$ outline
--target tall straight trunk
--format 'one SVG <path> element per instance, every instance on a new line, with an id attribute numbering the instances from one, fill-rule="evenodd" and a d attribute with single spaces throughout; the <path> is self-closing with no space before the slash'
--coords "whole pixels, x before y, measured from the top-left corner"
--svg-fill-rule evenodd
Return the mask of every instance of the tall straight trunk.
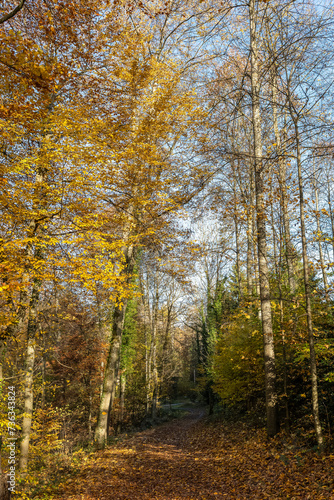
<path id="1" fill-rule="evenodd" d="M 31 426 L 33 410 L 33 404 L 34 400 L 33 395 L 33 376 L 35 356 L 35 338 L 29 338 L 27 348 L 25 372 L 24 383 L 24 414 L 22 426 L 22 438 L 20 448 L 20 457 L 19 466 L 21 470 L 25 470 L 28 465 L 29 442 L 30 440 Z"/>
<path id="2" fill-rule="evenodd" d="M 113 406 L 116 396 L 120 380 L 119 375 L 120 368 L 121 362 L 121 352 L 122 338 L 121 340 L 118 357 L 114 368 L 114 381 L 113 385 L 110 399 L 109 404 L 108 414 L 107 427 L 107 438 L 109 437 L 110 423 L 111 422 L 118 424 L 117 423 L 117 415 L 113 415 Z M 124 320 L 123 322 L 123 329 L 124 327 Z M 126 315 L 126 311 L 125 309 L 125 313 Z"/>
<path id="3" fill-rule="evenodd" d="M 97 425 L 95 431 L 94 439 L 101 448 L 105 443 L 107 439 L 107 432 L 110 410 L 112 403 L 118 372 L 118 365 L 120 353 L 123 330 L 127 302 L 125 299 L 121 306 L 116 306 L 114 311 L 111 338 L 110 337 L 108 356 L 105 369 L 101 401 L 100 402 Z"/>
<path id="4" fill-rule="evenodd" d="M 164 383 L 166 376 L 166 366 L 168 359 L 168 347 L 170 343 L 170 330 L 172 322 L 172 318 L 173 302 L 171 302 L 167 304 L 167 313 L 166 324 L 164 341 L 162 351 L 162 358 L 161 379 L 162 383 Z"/>
<path id="5" fill-rule="evenodd" d="M 25 474 L 28 464 L 29 445 L 33 412 L 33 377 L 36 343 L 36 338 L 38 330 L 38 308 L 42 283 L 40 278 L 36 276 L 32 280 L 32 286 L 30 300 L 26 300 L 28 295 L 27 290 L 28 286 L 24 287 L 23 298 L 23 306 L 21 311 L 19 311 L 19 318 L 22 323 L 26 317 L 28 318 L 27 325 L 27 347 L 25 363 L 24 384 L 24 413 L 22 427 L 20 449 L 19 467 Z M 42 208 L 44 211 L 47 207 L 48 199 L 46 186 L 48 171 L 48 167 L 44 167 L 37 168 L 35 180 L 33 210 L 36 214 L 35 218 L 31 220 L 27 232 L 27 236 L 31 241 L 36 240 L 35 244 L 29 242 L 26 249 L 27 262 L 32 258 L 40 262 L 45 257 L 41 240 L 43 232 L 41 225 L 41 220 L 38 213 Z M 30 266 L 28 262 L 22 280 L 24 284 L 28 285 L 32 277 Z M 48 141 L 51 135 L 47 120 L 42 135 L 42 140 Z M 56 99 L 55 95 L 51 93 L 47 110 L 50 114 L 54 107 Z"/>
<path id="6" fill-rule="evenodd" d="M 40 296 L 40 292 L 42 283 L 38 277 L 33 278 L 30 300 L 26 313 L 28 317 L 27 330 L 27 346 L 25 363 L 24 384 L 24 413 L 21 432 L 19 467 L 23 472 L 27 469 L 28 463 L 29 446 L 33 411 L 33 376 L 37 333 L 38 329 L 38 307 Z M 33 209 L 38 210 L 45 202 L 46 196 L 43 185 L 46 179 L 46 173 L 45 169 L 41 169 L 36 175 L 36 183 L 35 194 L 37 201 Z M 34 249 L 31 243 L 29 243 L 26 250 L 27 258 L 32 257 L 40 261 L 43 257 L 43 253 L 41 245 L 38 241 Z M 38 238 L 41 234 L 40 222 L 37 220 L 32 220 L 28 232 L 30 238 Z M 27 268 L 24 279 L 27 281 L 30 273 Z"/>
<path id="7" fill-rule="evenodd" d="M 272 234 L 273 252 L 273 259 L 276 277 L 280 276 L 279 275 L 279 268 L 278 251 L 277 240 L 275 228 L 275 222 L 274 205 L 275 204 L 271 203 L 271 209 L 270 207 L 271 217 L 271 230 Z M 273 199 L 273 185 L 271 182 L 270 189 L 270 198 Z"/>
<path id="8" fill-rule="evenodd" d="M 91 382 L 91 376 L 89 376 L 89 382 L 88 386 L 89 396 L 88 415 L 88 437 L 89 441 L 91 441 L 93 436 L 92 431 L 92 402 L 93 394 Z"/>
<path id="9" fill-rule="evenodd" d="M 157 359 L 157 335 L 158 317 L 159 301 L 158 276 L 156 271 L 155 276 L 155 287 L 156 287 L 154 300 L 153 307 L 152 316 L 151 331 L 152 331 L 151 338 L 151 346 L 150 350 L 151 356 L 152 368 L 151 372 L 152 378 L 151 386 L 152 394 L 152 400 L 151 415 L 153 420 L 156 419 L 157 411 L 158 389 L 158 382 Z"/>
<path id="10" fill-rule="evenodd" d="M 99 339 L 102 340 L 103 338 L 103 331 L 102 324 L 103 326 L 102 319 L 101 302 L 98 288 L 96 288 L 96 295 L 95 295 L 97 311 L 98 321 L 98 325 Z M 102 355 L 102 351 L 101 349 L 100 370 L 100 398 L 102 398 L 103 388 L 104 365 L 104 361 Z"/>
<path id="11" fill-rule="evenodd" d="M 332 208 L 331 191 L 330 187 L 330 183 L 328 175 L 328 172 L 327 175 L 327 195 L 329 211 L 331 223 L 332 248 L 333 256 L 333 262 L 334 260 L 334 216 Z"/>
<path id="12" fill-rule="evenodd" d="M 123 330 L 127 303 L 126 299 L 122 305 L 115 307 L 113 318 L 112 333 L 109 345 L 109 349 L 104 376 L 102 395 L 100 405 L 97 426 L 95 432 L 95 440 L 99 446 L 103 446 L 107 438 L 108 430 L 108 424 L 113 403 L 117 380 L 120 354 Z"/>
<path id="13" fill-rule="evenodd" d="M 252 294 L 253 282 L 252 276 L 253 262 L 252 252 L 253 244 L 252 246 L 253 236 L 253 232 L 252 211 L 251 207 L 247 209 L 247 291 L 249 298 Z"/>
<path id="14" fill-rule="evenodd" d="M 241 298 L 241 294 L 242 292 L 241 288 L 240 257 L 239 233 L 239 229 L 238 218 L 236 212 L 237 208 L 237 204 L 236 181 L 236 173 L 234 168 L 233 171 L 233 185 L 234 207 L 234 212 L 233 216 L 234 224 L 235 242 L 236 248 L 236 269 L 237 279 L 238 297 Z"/>
<path id="15" fill-rule="evenodd" d="M 283 258 L 285 258 L 284 253 L 286 250 L 285 241 L 283 237 L 284 229 L 284 225 L 282 222 L 282 212 L 281 210 L 279 237 L 279 252 L 278 275 L 279 303 L 279 326 L 281 335 L 282 349 L 283 387 L 283 399 L 285 410 L 285 427 L 287 431 L 289 431 L 290 425 L 290 416 L 288 400 L 288 384 L 287 361 L 286 342 L 284 320 L 284 304 L 283 297 L 282 282 Z"/>
<path id="16" fill-rule="evenodd" d="M 249 182 L 250 188 L 249 193 L 249 226 L 250 236 L 251 250 L 250 254 L 252 265 L 252 270 L 254 274 L 253 287 L 253 293 L 258 299 L 260 296 L 259 273 L 258 266 L 257 241 L 256 218 L 256 196 L 255 191 L 254 168 L 254 162 L 249 165 Z M 252 154 L 251 152 L 254 147 L 253 143 L 250 146 L 250 155 Z M 259 308 L 259 318 L 261 321 L 261 308 Z"/>
<path id="17" fill-rule="evenodd" d="M 150 405 L 151 382 L 151 359 L 149 341 L 149 337 L 147 328 L 145 328 L 145 376 L 146 398 L 146 413 L 147 417 L 149 415 Z"/>
<path id="18" fill-rule="evenodd" d="M 35 355 L 37 326 L 37 308 L 39 297 L 39 284 L 35 284 L 34 283 L 29 311 L 28 328 L 28 336 L 26 356 L 25 366 L 24 387 L 24 415 L 22 425 L 22 431 L 21 435 L 19 467 L 22 470 L 26 470 L 28 463 L 28 458 L 30 437 L 33 412 L 33 375 Z"/>
<path id="19" fill-rule="evenodd" d="M 326 302 L 329 303 L 329 291 L 328 282 L 325 263 L 323 253 L 320 237 L 321 233 L 320 217 L 319 208 L 319 198 L 317 182 L 315 175 L 315 167 L 313 173 L 314 177 L 314 181 L 315 201 L 317 230 L 318 242 L 319 256 L 322 273 L 324 287 Z"/>
<path id="20" fill-rule="evenodd" d="M 257 227 L 256 222 L 257 220 L 256 207 L 255 205 L 256 203 L 254 198 L 254 207 L 252 219 L 252 240 L 253 246 L 252 250 L 253 258 L 254 271 L 255 283 L 255 294 L 257 298 L 260 298 L 260 291 L 259 268 L 258 251 L 257 232 Z M 261 307 L 259 310 L 259 319 L 261 319 Z"/>
<path id="21" fill-rule="evenodd" d="M 117 433 L 119 433 L 122 431 L 124 424 L 124 420 L 125 400 L 126 378 L 126 374 L 125 371 L 122 372 L 120 376 L 119 392 L 120 398 L 120 408 L 118 421 L 117 426 Z"/>
<path id="22" fill-rule="evenodd" d="M 267 432 L 268 436 L 274 436 L 278 430 L 277 407 L 276 378 L 276 373 L 274 343 L 272 323 L 272 315 L 270 299 L 270 294 L 269 273 L 267 261 L 266 222 L 263 174 L 262 143 L 262 127 L 260 109 L 260 100 L 259 61 L 256 24 L 256 0 L 250 0 L 249 6 L 250 22 L 251 77 L 252 118 L 253 124 L 254 148 L 254 170 L 256 202 L 257 240 L 261 310 L 262 314 L 262 325 L 264 345 L 264 359 L 267 425 Z"/>
<path id="23" fill-rule="evenodd" d="M 152 348 L 152 385 L 153 389 L 152 398 L 152 419 L 155 420 L 157 415 L 158 392 L 158 382 L 157 361 L 157 357 L 156 330 L 155 328 L 154 342 Z"/>
<path id="24" fill-rule="evenodd" d="M 143 282 L 141 281 L 140 285 L 141 287 L 141 293 L 143 309 L 143 321 L 144 331 L 145 353 L 145 378 L 146 400 L 145 406 L 146 416 L 148 417 L 150 412 L 151 404 L 151 382 L 152 384 L 151 375 L 152 359 L 151 342 L 152 328 L 151 330 L 152 322 L 152 317 L 149 300 L 146 296 Z M 146 275 L 147 281 L 147 292 L 149 289 L 148 274 Z M 148 317 L 148 321 L 146 320 L 146 316 Z"/>
<path id="25" fill-rule="evenodd" d="M 317 368 L 314 341 L 312 313 L 310 284 L 309 275 L 309 268 L 307 250 L 305 222 L 305 217 L 304 196 L 302 174 L 302 165 L 301 154 L 300 135 L 299 131 L 298 118 L 295 113 L 292 103 L 292 98 L 288 88 L 288 93 L 291 116 L 294 124 L 296 145 L 298 176 L 299 195 L 300 221 L 302 245 L 303 269 L 307 322 L 308 337 L 310 353 L 310 369 L 312 396 L 312 405 L 314 424 L 318 447 L 321 453 L 323 450 L 323 437 L 319 413 L 318 390 Z"/>
<path id="26" fill-rule="evenodd" d="M 95 430 L 94 439 L 99 447 L 103 447 L 107 439 L 107 435 L 109 415 L 112 406 L 113 396 L 116 386 L 119 364 L 123 331 L 127 302 L 125 297 L 121 303 L 115 305 L 113 317 L 112 329 L 109 346 L 108 356 L 105 369 L 104 376 L 102 393 L 99 410 L 97 425 Z M 130 246 L 123 250 L 126 265 L 122 272 L 126 274 L 126 281 L 129 285 L 134 268 L 134 248 Z"/>
<path id="27" fill-rule="evenodd" d="M 293 256 L 294 252 L 291 242 L 288 208 L 288 202 L 286 182 L 286 165 L 281 142 L 281 136 L 279 130 L 278 121 L 277 98 L 277 71 L 275 66 L 273 69 L 271 81 L 272 93 L 272 98 L 273 120 L 276 148 L 278 157 L 279 173 L 278 175 L 280 191 L 280 199 L 283 222 L 284 235 L 285 251 L 288 275 L 289 287 L 293 295 L 296 290 L 296 282 L 294 273 Z"/>

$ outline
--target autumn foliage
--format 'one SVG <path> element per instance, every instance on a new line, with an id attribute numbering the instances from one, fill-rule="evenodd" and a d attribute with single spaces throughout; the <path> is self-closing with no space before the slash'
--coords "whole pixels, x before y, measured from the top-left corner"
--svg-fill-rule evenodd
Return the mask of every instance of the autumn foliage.
<path id="1" fill-rule="evenodd" d="M 331 498 L 334 361 L 333 270 L 334 260 L 332 73 L 334 61 L 333 5 L 301 0 L 239 2 L 66 0 L 24 0 L 9 2 L 0 9 L 0 280 L 1 486 L 8 469 L 10 430 L 15 436 L 16 485 L 19 498 L 112 498 L 164 498 Z M 190 417 L 147 431 L 173 415 L 173 402 L 186 398 Z M 112 439 L 140 429 L 144 432 L 116 443 Z M 9 418 L 7 389 L 16 403 Z"/>

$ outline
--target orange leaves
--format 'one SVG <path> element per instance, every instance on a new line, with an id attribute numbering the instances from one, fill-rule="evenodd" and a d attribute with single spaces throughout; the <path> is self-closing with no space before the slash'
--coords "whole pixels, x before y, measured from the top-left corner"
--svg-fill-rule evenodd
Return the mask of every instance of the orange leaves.
<path id="1" fill-rule="evenodd" d="M 62 487 L 60 493 L 76 500 L 83 498 L 88 499 L 87 492 L 94 498 L 102 498 L 106 500 L 117 500 L 135 498 L 139 500 L 179 500 L 247 499 L 251 500 L 266 499 L 277 500 L 290 497 L 295 498 L 326 500 L 332 497 L 334 456 L 326 456 L 325 460 L 292 444 L 292 448 L 278 438 L 268 443 L 262 431 L 256 431 L 239 424 L 211 423 L 203 419 L 203 411 L 198 409 L 192 411 L 188 417 L 133 436 L 113 445 L 105 451 L 89 455 L 84 465 L 77 469 L 73 480 L 69 480 Z"/>
<path id="2" fill-rule="evenodd" d="M 10 279 L 18 281 L 24 273 L 28 277 L 23 289 L 28 290 L 30 281 L 38 278 L 44 286 L 51 279 L 66 279 L 69 283 L 78 282 L 91 291 L 99 284 L 120 300 L 133 292 L 122 275 L 122 253 L 124 246 L 146 243 L 158 234 L 164 236 L 173 212 L 179 209 L 184 200 L 185 173 L 191 179 L 189 165 L 172 160 L 170 144 L 175 144 L 198 114 L 195 97 L 182 83 L 180 67 L 169 57 L 159 60 L 150 46 L 152 35 L 143 22 L 134 29 L 118 13 L 118 6 L 92 0 L 85 3 L 74 0 L 58 0 L 49 5 L 33 0 L 34 17 L 25 12 L 0 34 L 0 40 L 4 48 L 3 61 L 4 77 L 1 84 L 0 121 L 0 138 L 4 148 L 1 204 L 4 208 L 0 229 L 6 236 L 3 249 L 11 263 L 12 272 Z"/>

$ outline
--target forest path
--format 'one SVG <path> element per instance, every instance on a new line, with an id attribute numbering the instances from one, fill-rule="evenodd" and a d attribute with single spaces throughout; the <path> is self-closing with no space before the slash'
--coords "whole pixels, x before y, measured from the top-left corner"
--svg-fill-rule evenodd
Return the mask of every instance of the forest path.
<path id="1" fill-rule="evenodd" d="M 78 474 L 66 481 L 62 488 L 62 495 L 54 498 L 73 500 L 199 500 L 228 499 L 226 500 L 273 499 L 333 500 L 334 496 L 333 490 L 334 464 L 333 456 L 329 456 L 324 459 L 308 452 L 305 456 L 288 449 L 280 451 L 273 441 L 267 443 L 263 431 L 249 431 L 246 427 L 207 422 L 204 409 L 197 408 L 191 410 L 187 416 L 139 433 L 127 438 L 107 449 L 91 455 L 86 464 L 82 465 Z"/>

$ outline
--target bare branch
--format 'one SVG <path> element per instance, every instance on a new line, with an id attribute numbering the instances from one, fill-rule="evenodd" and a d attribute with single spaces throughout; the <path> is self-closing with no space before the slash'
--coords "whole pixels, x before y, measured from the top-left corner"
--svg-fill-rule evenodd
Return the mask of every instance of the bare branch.
<path id="1" fill-rule="evenodd" d="M 2 24 L 4 23 L 13 17 L 22 9 L 24 5 L 26 0 L 20 0 L 20 2 L 18 6 L 10 12 L 7 14 L 6 14 L 0 18 L 0 24 Z"/>

